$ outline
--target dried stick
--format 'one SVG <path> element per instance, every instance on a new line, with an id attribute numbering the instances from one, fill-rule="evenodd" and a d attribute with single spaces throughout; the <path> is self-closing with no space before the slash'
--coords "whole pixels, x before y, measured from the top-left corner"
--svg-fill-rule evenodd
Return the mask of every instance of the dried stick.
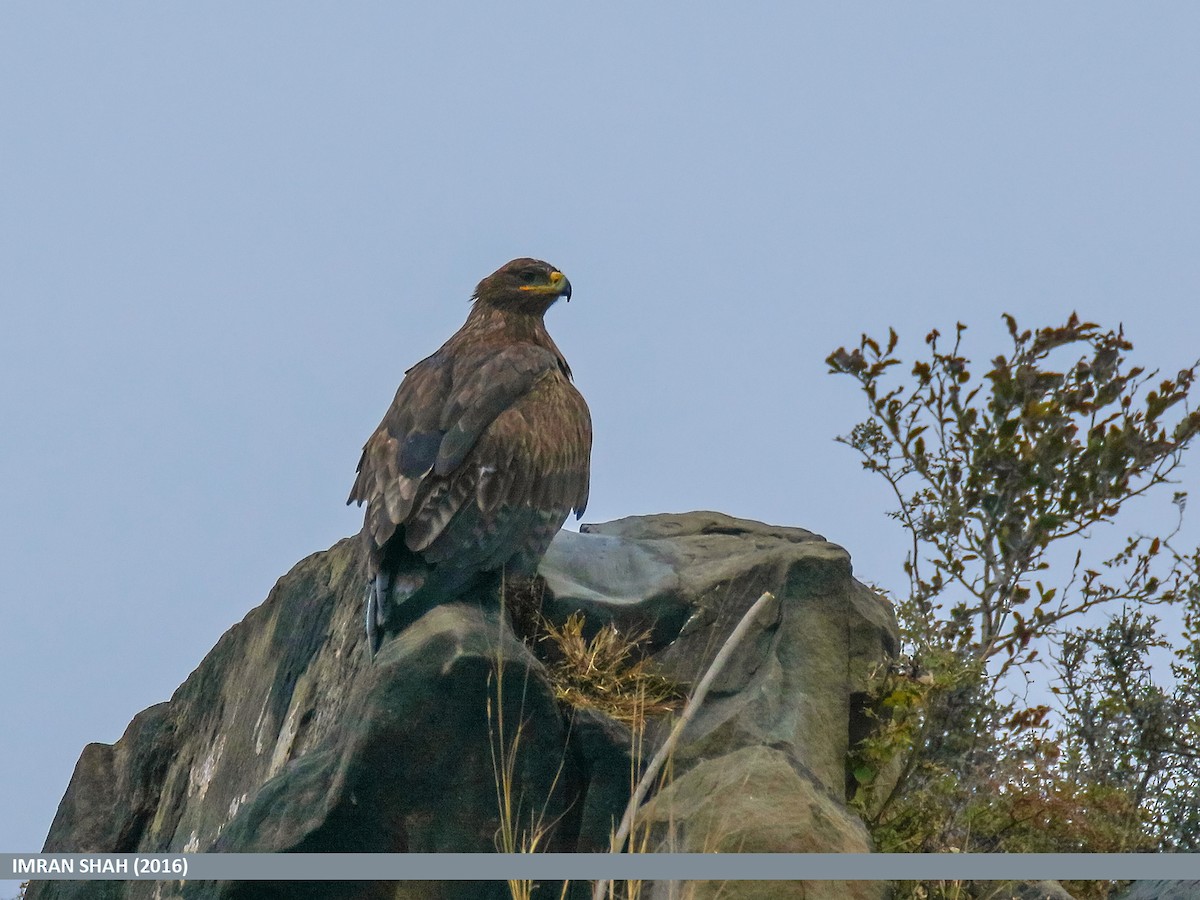
<path id="1" fill-rule="evenodd" d="M 737 647 L 749 631 L 751 625 L 762 609 L 775 599 L 772 593 L 764 592 L 748 609 L 713 660 L 707 671 L 697 685 L 666 740 L 653 757 L 635 788 L 618 829 L 611 842 L 611 852 L 621 852 L 631 832 L 634 819 L 651 786 L 678 743 L 684 730 L 697 713 L 711 686 Z M 593 893 L 593 900 L 604 900 L 610 881 L 605 879 L 596 881 Z"/>

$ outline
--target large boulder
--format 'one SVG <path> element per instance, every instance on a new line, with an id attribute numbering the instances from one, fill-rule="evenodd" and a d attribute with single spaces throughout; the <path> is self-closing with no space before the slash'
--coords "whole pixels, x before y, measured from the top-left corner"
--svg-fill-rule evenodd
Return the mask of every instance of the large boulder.
<path id="1" fill-rule="evenodd" d="M 603 850 L 629 796 L 630 730 L 594 711 L 561 710 L 539 661 L 486 593 L 437 607 L 385 644 L 373 662 L 367 656 L 360 618 L 364 567 L 357 541 L 346 540 L 299 563 L 241 623 L 231 628 L 170 701 L 139 714 L 117 744 L 86 747 L 46 840 L 46 851 L 352 851 L 365 852 L 492 851 L 502 828 L 496 785 L 506 783 L 520 822 L 517 845 L 537 831 L 539 850 Z M 651 654 L 666 675 L 684 684 L 697 681 L 755 598 L 768 589 L 778 598 L 742 642 L 674 753 L 672 780 L 645 806 L 638 828 L 653 850 L 838 852 L 870 849 L 864 827 L 847 808 L 847 750 L 870 726 L 863 707 L 867 678 L 896 648 L 896 629 L 888 604 L 852 578 L 849 554 L 815 534 L 708 512 L 631 518 L 558 535 L 542 566 L 544 614 L 556 622 L 581 609 L 591 631 L 607 623 L 650 632 Z M 504 883 L 264 883 L 40 882 L 31 887 L 29 898 L 404 897 L 479 898 L 508 896 Z M 745 883 L 736 897 L 886 897 L 885 884 Z M 716 896 L 717 887 L 696 882 L 692 895 Z M 666 730 L 660 726 L 647 734 L 647 752 Z"/>

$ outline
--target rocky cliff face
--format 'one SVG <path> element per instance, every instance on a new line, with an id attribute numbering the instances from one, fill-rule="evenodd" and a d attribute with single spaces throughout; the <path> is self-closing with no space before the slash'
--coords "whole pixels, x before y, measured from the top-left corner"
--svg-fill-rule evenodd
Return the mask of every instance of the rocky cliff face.
<path id="1" fill-rule="evenodd" d="M 361 626 L 363 567 L 356 542 L 348 540 L 300 562 L 243 621 L 229 630 L 171 700 L 140 713 L 117 744 L 85 747 L 46 841 L 46 851 L 337 851 L 370 852 L 493 851 L 499 822 L 494 759 L 499 723 L 524 723 L 513 765 L 515 794 L 525 812 L 537 808 L 547 851 L 603 851 L 628 799 L 631 748 L 628 730 L 598 713 L 563 710 L 555 700 L 542 668 L 493 602 L 470 596 L 435 609 L 386 643 L 371 662 Z M 630 518 L 559 535 L 543 563 L 545 615 L 558 622 L 580 609 L 593 629 L 607 622 L 652 630 L 653 657 L 667 674 L 684 683 L 698 679 L 748 606 L 766 589 L 779 598 L 721 676 L 674 756 L 673 778 L 645 808 L 642 821 L 654 849 L 689 851 L 864 851 L 870 848 L 863 826 L 845 807 L 848 748 L 870 726 L 861 707 L 869 673 L 896 651 L 895 623 L 888 605 L 852 577 L 849 554 L 815 534 L 707 513 Z M 453 882 L 434 884 L 46 882 L 33 885 L 29 898 L 505 897 L 504 884 Z M 886 887 L 875 883 L 743 883 L 690 885 L 691 896 L 845 898 L 885 897 Z"/>
<path id="2" fill-rule="evenodd" d="M 1200 881 L 1143 881 L 1133 883 L 1124 891 L 1120 895 L 1119 900 L 1195 900 L 1200 897 Z"/>

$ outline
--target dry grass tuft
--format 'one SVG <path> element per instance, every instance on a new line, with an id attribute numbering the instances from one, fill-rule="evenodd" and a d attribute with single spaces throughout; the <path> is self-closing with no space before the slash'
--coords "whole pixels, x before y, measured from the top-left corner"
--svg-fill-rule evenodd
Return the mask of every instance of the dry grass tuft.
<path id="1" fill-rule="evenodd" d="M 653 664 L 643 653 L 642 646 L 650 635 L 648 631 L 632 636 L 624 635 L 611 623 L 603 627 L 589 640 L 584 635 L 584 617 L 575 612 L 560 628 L 543 619 L 543 634 L 539 640 L 552 642 L 557 659 L 549 665 L 549 675 L 557 700 L 574 707 L 591 707 L 633 727 L 643 726 L 646 718 L 662 715 L 681 706 L 685 698 L 680 686 L 653 669 Z"/>

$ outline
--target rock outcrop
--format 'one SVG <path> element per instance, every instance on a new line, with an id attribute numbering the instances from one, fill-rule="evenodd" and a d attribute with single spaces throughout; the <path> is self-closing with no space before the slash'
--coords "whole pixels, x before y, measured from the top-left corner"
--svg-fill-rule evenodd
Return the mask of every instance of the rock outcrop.
<path id="1" fill-rule="evenodd" d="M 366 652 L 361 619 L 363 564 L 356 541 L 346 540 L 299 563 L 243 621 L 229 630 L 171 700 L 137 715 L 118 744 L 85 747 L 46 841 L 46 851 L 338 851 L 371 852 L 494 851 L 498 827 L 495 751 L 512 750 L 513 792 L 525 820 L 535 810 L 546 851 L 603 850 L 629 796 L 629 730 L 595 711 L 565 712 L 556 702 L 541 665 L 489 599 L 471 596 L 436 608 L 386 643 L 372 663 Z M 631 518 L 559 535 L 543 563 L 544 613 L 556 622 L 581 609 L 591 630 L 611 621 L 625 628 L 649 629 L 651 654 L 664 672 L 684 684 L 698 679 L 750 604 L 766 589 L 778 597 L 718 680 L 673 758 L 673 778 L 645 807 L 641 826 L 653 849 L 720 852 L 868 851 L 866 831 L 846 806 L 848 748 L 870 726 L 862 708 L 867 679 L 896 649 L 896 627 L 888 604 L 852 578 L 849 554 L 814 533 L 705 513 Z M 390 897 L 479 898 L 508 896 L 504 883 L 246 883 L 44 882 L 33 885 L 29 900 L 80 898 Z M 882 883 L 738 883 L 723 886 L 694 882 L 691 896 L 845 898 L 886 897 Z"/>
<path id="2" fill-rule="evenodd" d="M 1119 900 L 1195 900 L 1200 897 L 1200 881 L 1193 880 L 1189 881 L 1148 881 L 1132 882 L 1119 896 Z"/>

